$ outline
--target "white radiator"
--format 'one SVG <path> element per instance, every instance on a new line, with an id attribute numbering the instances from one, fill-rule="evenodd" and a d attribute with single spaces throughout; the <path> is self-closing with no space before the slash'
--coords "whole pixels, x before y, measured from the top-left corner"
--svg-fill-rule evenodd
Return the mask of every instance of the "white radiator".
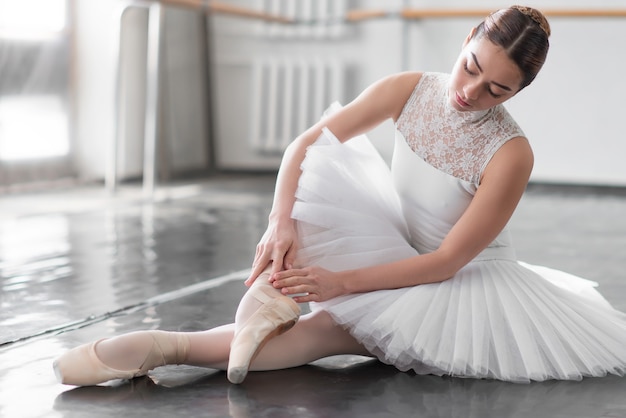
<path id="1" fill-rule="evenodd" d="M 272 37 L 301 38 L 334 38 L 343 36 L 348 27 L 343 20 L 347 11 L 347 0 L 259 0 L 262 11 L 291 18 L 301 23 L 294 25 L 287 25 L 276 23 L 265 24 L 265 35 Z"/>
<path id="2" fill-rule="evenodd" d="M 310 126 L 320 119 L 325 109 L 334 101 L 342 102 L 345 83 L 345 65 L 318 60 L 271 59 L 254 62 L 252 77 L 252 107 L 250 129 L 251 146 L 256 152 L 267 153 L 282 153 L 291 141 Z"/>

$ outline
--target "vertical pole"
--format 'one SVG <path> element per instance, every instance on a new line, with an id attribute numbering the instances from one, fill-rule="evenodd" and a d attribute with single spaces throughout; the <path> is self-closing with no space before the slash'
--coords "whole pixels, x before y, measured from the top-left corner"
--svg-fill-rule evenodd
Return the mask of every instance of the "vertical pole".
<path id="1" fill-rule="evenodd" d="M 253 62 L 252 67 L 253 76 L 252 77 L 251 100 L 252 102 L 250 130 L 250 143 L 254 151 L 262 151 L 265 143 L 265 132 L 262 121 L 263 115 L 262 109 L 265 108 L 266 102 L 264 83 L 264 68 L 268 66 L 264 62 L 258 59 Z"/>
<path id="2" fill-rule="evenodd" d="M 266 137 L 262 148 L 266 151 L 271 151 L 276 149 L 277 123 L 279 76 L 279 63 L 277 58 L 272 58 L 269 62 L 269 80 L 267 90 L 268 94 L 267 103 L 267 110 L 266 119 L 267 127 L 265 131 Z"/>
<path id="3" fill-rule="evenodd" d="M 144 158 L 143 181 L 143 190 L 144 198 L 153 198 L 156 180 L 157 146 L 160 134 L 160 97 L 159 90 L 161 62 L 162 35 L 163 15 L 163 9 L 160 3 L 153 3 L 149 8 L 147 57 L 146 76 L 147 87 L 146 94 L 146 108 L 144 140 Z"/>
<path id="4" fill-rule="evenodd" d="M 326 106 L 326 83 L 327 79 L 326 72 L 326 66 L 322 60 L 319 58 L 315 60 L 314 69 L 314 74 L 315 80 L 313 84 L 314 88 L 313 95 L 314 99 L 313 114 L 313 120 L 318 121 L 322 116 Z"/>
<path id="5" fill-rule="evenodd" d="M 312 69 L 309 61 L 302 60 L 300 63 L 300 79 L 299 98 L 300 100 L 298 104 L 298 133 L 304 132 L 309 126 L 311 121 L 309 117 L 312 98 L 313 96 L 313 91 L 310 85 L 310 76 Z"/>
<path id="6" fill-rule="evenodd" d="M 213 32 L 208 7 L 208 2 L 204 2 L 200 15 L 200 44 L 202 49 L 203 63 L 203 71 L 205 86 L 205 109 L 207 117 L 203 119 L 205 122 L 205 130 L 207 150 L 207 159 L 208 171 L 210 172 L 216 169 L 216 154 L 215 137 L 216 127 L 215 129 L 216 119 L 213 112 L 214 106 L 214 76 L 213 71 L 215 67 L 213 64 L 212 47 L 212 38 Z"/>
<path id="7" fill-rule="evenodd" d="M 286 60 L 284 68 L 284 77 L 282 82 L 283 86 L 283 97 L 281 115 L 283 124 L 282 125 L 281 139 L 277 149 L 271 151 L 276 151 L 280 152 L 284 151 L 287 145 L 293 140 L 295 131 L 293 121 L 294 97 L 295 93 L 293 88 L 295 67 L 293 60 Z"/>
<path id="8" fill-rule="evenodd" d="M 117 178 L 119 151 L 119 147 L 123 140 L 126 128 L 125 119 L 126 114 L 125 107 L 125 86 L 121 68 L 122 64 L 121 53 L 123 19 L 129 6 L 125 4 L 115 16 L 116 22 L 115 26 L 114 43 L 115 48 L 114 53 L 114 63 L 116 69 L 115 80 L 115 87 L 113 109 L 115 128 L 114 134 L 107 152 L 107 159 L 105 171 L 105 186 L 109 193 L 115 194 L 117 190 Z"/>

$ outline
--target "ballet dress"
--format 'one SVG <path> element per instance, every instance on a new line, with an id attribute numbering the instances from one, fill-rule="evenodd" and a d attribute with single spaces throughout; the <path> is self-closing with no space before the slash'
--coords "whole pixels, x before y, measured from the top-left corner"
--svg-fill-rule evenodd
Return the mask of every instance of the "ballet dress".
<path id="1" fill-rule="evenodd" d="M 310 303 L 311 311 L 324 310 L 381 361 L 403 371 L 471 378 L 484 378 L 523 383 L 552 379 L 579 380 L 586 376 L 623 375 L 626 369 L 626 314 L 614 309 L 596 289 L 597 283 L 554 269 L 528 264 L 517 260 L 509 231 L 506 227 L 486 248 L 452 277 L 441 282 L 340 296 L 327 301 Z M 435 251 L 469 205 L 478 188 L 482 172 L 497 150 L 510 139 L 525 135 L 502 104 L 484 111 L 458 111 L 451 106 L 448 98 L 449 74 L 424 72 L 395 123 L 395 144 L 390 168 L 366 136 L 361 135 L 341 143 L 327 127 L 313 145 L 307 148 L 291 217 L 296 220 L 299 243 L 297 265 L 317 265 L 332 271 L 356 269 L 400 260 Z"/>

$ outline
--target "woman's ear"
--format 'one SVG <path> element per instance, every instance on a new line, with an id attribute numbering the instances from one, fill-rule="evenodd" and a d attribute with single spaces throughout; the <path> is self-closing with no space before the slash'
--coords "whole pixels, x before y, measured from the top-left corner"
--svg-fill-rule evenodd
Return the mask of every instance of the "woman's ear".
<path id="1" fill-rule="evenodd" d="M 476 27 L 473 27 L 470 32 L 465 39 L 462 46 L 464 49 L 467 45 L 473 38 L 476 32 Z"/>

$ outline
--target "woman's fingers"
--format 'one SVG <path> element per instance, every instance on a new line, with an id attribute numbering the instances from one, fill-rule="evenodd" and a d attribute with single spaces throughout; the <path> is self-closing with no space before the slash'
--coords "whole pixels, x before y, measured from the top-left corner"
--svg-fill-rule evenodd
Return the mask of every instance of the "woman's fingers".
<path id="1" fill-rule="evenodd" d="M 255 263 L 249 276 L 245 281 L 244 284 L 247 286 L 251 286 L 258 277 L 265 269 L 267 266 L 267 264 Z"/>
<path id="2" fill-rule="evenodd" d="M 285 270 L 274 274 L 270 277 L 270 281 L 276 289 L 280 289 L 283 294 L 293 296 L 296 302 L 324 301 L 340 295 L 344 293 L 338 274 L 316 266 L 311 266 L 306 268 Z"/>
<path id="3" fill-rule="evenodd" d="M 257 253 L 254 260 L 252 270 L 250 276 L 245 282 L 246 285 L 251 285 L 262 272 L 266 269 L 268 265 L 271 265 L 270 276 L 271 276 L 285 269 L 285 265 L 288 261 L 290 267 L 293 260 L 295 251 L 292 251 L 292 246 L 286 251 L 277 246 L 274 247 L 272 252 L 264 246 L 259 246 L 257 249 Z"/>
<path id="4" fill-rule="evenodd" d="M 287 269 L 276 273 L 271 275 L 270 282 L 278 282 L 282 285 L 290 280 L 307 277 L 308 273 L 307 269 L 291 269 Z"/>
<path id="5" fill-rule="evenodd" d="M 245 282 L 246 285 L 250 286 L 266 268 L 270 265 L 270 276 L 287 268 L 291 268 L 294 261 L 297 244 L 296 233 L 293 222 L 291 221 L 286 223 L 273 223 L 271 222 L 256 248 L 250 276 Z"/>
<path id="6" fill-rule="evenodd" d="M 283 270 L 283 267 L 284 253 L 283 253 L 279 251 L 275 251 L 275 253 L 270 261 L 272 265 L 271 266 L 270 276 Z"/>
<path id="7" fill-rule="evenodd" d="M 315 301 L 320 301 L 320 296 L 317 292 L 315 287 L 307 284 L 295 284 L 290 286 L 279 288 L 275 286 L 277 288 L 285 295 L 293 298 L 295 302 L 300 303 Z"/>
<path id="8" fill-rule="evenodd" d="M 292 269 L 296 258 L 298 246 L 297 241 L 294 241 L 287 249 L 284 255 L 283 264 L 284 270 L 288 270 Z"/>
<path id="9" fill-rule="evenodd" d="M 285 270 L 272 275 L 270 281 L 276 289 L 280 289 L 282 293 L 287 295 L 302 294 L 318 294 L 319 292 L 313 275 L 306 269 L 292 269 L 290 270 Z"/>
<path id="10" fill-rule="evenodd" d="M 251 273 L 244 283 L 246 286 L 250 286 L 256 279 L 267 267 L 271 261 L 267 251 L 266 252 L 265 246 L 259 244 L 256 251 L 254 260 L 253 261 Z"/>
<path id="11" fill-rule="evenodd" d="M 317 302 L 321 301 L 320 296 L 314 293 L 310 293 L 303 291 L 301 292 L 296 292 L 295 294 L 291 294 L 291 298 L 297 303 Z"/>

